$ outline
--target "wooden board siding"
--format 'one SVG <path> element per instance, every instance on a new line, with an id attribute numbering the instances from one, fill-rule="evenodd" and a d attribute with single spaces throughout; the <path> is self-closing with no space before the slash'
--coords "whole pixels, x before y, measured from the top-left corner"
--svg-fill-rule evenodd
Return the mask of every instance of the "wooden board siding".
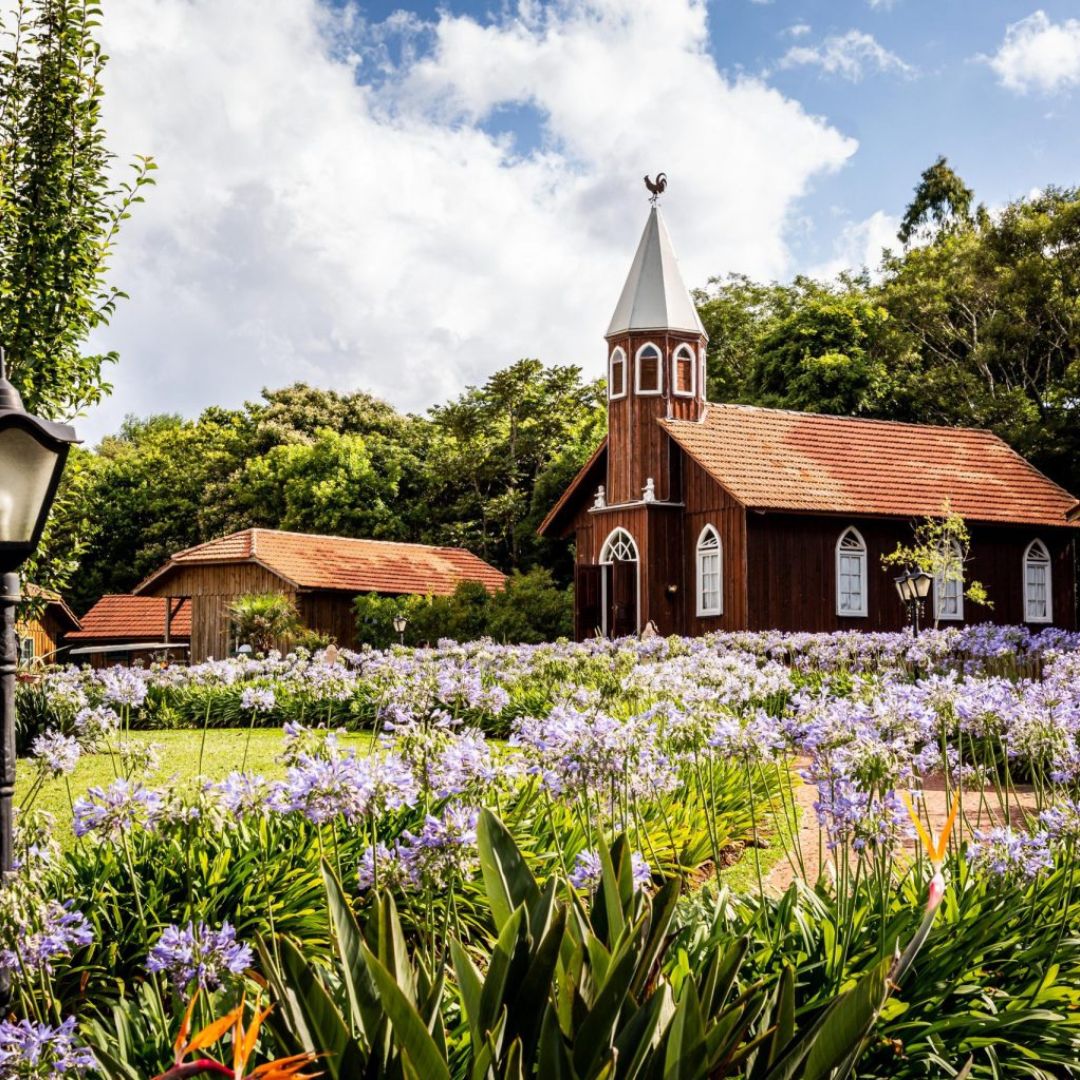
<path id="1" fill-rule="evenodd" d="M 357 647 L 356 620 L 354 610 L 354 594 L 318 591 L 301 593 L 298 598 L 298 610 L 304 625 L 315 632 L 328 635 L 341 647 L 352 648 Z"/>
<path id="2" fill-rule="evenodd" d="M 685 521 L 683 530 L 684 574 L 684 610 L 681 632 L 694 636 L 717 630 L 743 630 L 747 624 L 746 549 L 747 539 L 745 510 L 724 488 L 690 458 L 681 455 L 683 462 L 683 499 L 685 503 Z M 699 536 L 706 525 L 712 525 L 720 536 L 722 556 L 723 615 L 697 617 L 697 570 L 696 549 Z"/>
<path id="3" fill-rule="evenodd" d="M 17 627 L 17 634 L 20 640 L 28 637 L 33 643 L 33 658 L 47 657 L 54 653 L 58 645 L 62 629 L 57 619 L 47 611 L 39 618 L 32 619 L 25 623 L 20 623 Z"/>
<path id="4" fill-rule="evenodd" d="M 881 557 L 895 549 L 898 543 L 911 543 L 912 523 L 900 520 L 780 514 L 751 514 L 747 515 L 747 577 L 749 628 L 810 631 L 859 630 L 896 630 L 905 625 L 906 614 L 892 582 L 897 570 L 882 568 Z M 1073 535 L 1069 529 L 1016 528 L 970 525 L 972 557 L 967 569 L 968 578 L 983 582 L 994 608 L 980 608 L 965 600 L 965 621 L 1015 624 L 1023 622 L 1022 565 L 1024 549 L 1037 536 L 1047 544 L 1053 563 L 1053 624 L 1073 629 L 1076 619 L 1071 566 Z M 842 532 L 854 524 L 867 544 L 868 614 L 864 617 L 841 617 L 836 614 L 836 544 Z M 932 596 L 926 604 L 926 624 L 933 625 Z M 950 620 L 940 625 L 963 625 L 962 621 Z"/>
<path id="5" fill-rule="evenodd" d="M 281 593 L 296 601 L 296 592 L 288 582 L 262 567 L 252 563 L 179 566 L 146 589 L 148 595 L 192 598 L 192 628 L 190 646 L 190 661 L 197 663 L 212 657 L 221 658 L 230 654 L 228 608 L 238 596 L 270 592 Z"/>
<path id="6" fill-rule="evenodd" d="M 701 387 L 694 398 L 671 394 L 671 358 L 680 344 L 690 344 L 696 352 L 700 339 L 695 335 L 674 332 L 620 334 L 609 342 L 609 352 L 621 346 L 627 354 L 627 394 L 623 397 L 609 402 L 608 465 L 606 485 L 608 502 L 613 504 L 640 501 L 646 481 L 651 477 L 654 481 L 657 500 L 668 501 L 674 489 L 670 476 L 673 455 L 677 454 L 666 434 L 655 421 L 659 417 L 693 420 L 699 415 L 702 404 Z M 638 395 L 635 391 L 635 359 L 638 349 L 650 341 L 662 351 L 664 370 L 661 395 Z"/>

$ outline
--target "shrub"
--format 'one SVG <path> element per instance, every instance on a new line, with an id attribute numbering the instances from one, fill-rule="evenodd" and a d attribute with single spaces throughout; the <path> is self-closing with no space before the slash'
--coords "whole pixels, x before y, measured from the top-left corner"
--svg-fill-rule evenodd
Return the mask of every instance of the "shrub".
<path id="1" fill-rule="evenodd" d="M 229 617 L 238 642 L 250 645 L 256 653 L 266 653 L 280 640 L 290 637 L 302 628 L 295 605 L 291 599 L 281 593 L 264 593 L 241 596 L 229 608 Z"/>

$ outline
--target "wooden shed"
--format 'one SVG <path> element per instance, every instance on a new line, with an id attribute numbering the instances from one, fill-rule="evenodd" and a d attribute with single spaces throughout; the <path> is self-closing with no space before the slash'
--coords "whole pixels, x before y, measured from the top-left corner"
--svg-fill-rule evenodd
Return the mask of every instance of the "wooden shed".
<path id="1" fill-rule="evenodd" d="M 88 663 L 94 667 L 152 661 L 158 659 L 187 660 L 191 630 L 191 603 L 185 599 L 124 594 L 110 594 L 102 597 L 83 617 L 81 627 L 66 636 L 67 658 L 76 663 Z"/>
<path id="2" fill-rule="evenodd" d="M 896 630 L 907 616 L 881 557 L 912 541 L 914 522 L 949 507 L 964 517 L 972 538 L 966 573 L 986 586 L 992 608 L 965 603 L 963 581 L 935 581 L 926 616 L 944 625 L 985 622 L 1076 627 L 1076 541 L 1080 503 L 990 432 L 811 414 L 705 401 L 706 335 L 682 279 L 664 222 L 654 206 L 607 334 L 609 433 L 539 528 L 542 534 L 574 540 L 577 636 L 635 634 L 651 620 L 660 632 L 694 635 L 721 629 Z"/>
<path id="3" fill-rule="evenodd" d="M 230 655 L 236 644 L 230 637 L 229 607 L 241 596 L 269 592 L 282 593 L 295 601 L 302 623 L 309 629 L 333 637 L 338 644 L 351 647 L 357 643 L 353 602 L 358 595 L 374 592 L 385 595 L 450 595 L 461 581 L 479 581 L 491 592 L 501 588 L 506 578 L 500 571 L 464 549 L 253 528 L 231 534 L 175 554 L 170 561 L 135 587 L 136 595 L 191 600 L 191 660 Z"/>
<path id="4" fill-rule="evenodd" d="M 57 662 L 61 658 L 57 654 L 67 634 L 78 629 L 80 625 L 79 619 L 59 594 L 30 584 L 24 584 L 23 589 L 26 596 L 35 601 L 36 615 L 16 624 L 20 665 Z"/>

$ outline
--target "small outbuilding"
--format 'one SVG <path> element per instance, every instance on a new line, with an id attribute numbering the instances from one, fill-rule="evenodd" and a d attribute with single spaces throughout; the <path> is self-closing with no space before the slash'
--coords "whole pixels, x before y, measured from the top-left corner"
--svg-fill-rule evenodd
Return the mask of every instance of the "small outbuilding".
<path id="1" fill-rule="evenodd" d="M 461 548 L 329 536 L 256 528 L 240 531 L 179 552 L 135 588 L 136 596 L 190 601 L 192 662 L 231 654 L 236 643 L 230 639 L 229 608 L 240 596 L 270 592 L 285 594 L 295 602 L 302 624 L 312 631 L 332 637 L 340 646 L 353 647 L 357 641 L 353 602 L 360 594 L 405 595 L 450 595 L 463 581 L 481 582 L 491 593 L 503 587 L 505 575 L 477 556 Z"/>
<path id="2" fill-rule="evenodd" d="M 27 597 L 34 601 L 35 614 L 21 622 L 16 627 L 19 661 L 22 666 L 53 663 L 59 661 L 58 651 L 66 636 L 80 627 L 80 620 L 59 594 L 27 583 L 23 588 Z"/>
<path id="3" fill-rule="evenodd" d="M 97 667 L 165 659 L 184 661 L 187 657 L 191 633 L 191 604 L 183 598 L 164 598 L 126 594 L 110 594 L 102 597 L 83 617 L 80 627 L 66 635 L 64 659 Z"/>

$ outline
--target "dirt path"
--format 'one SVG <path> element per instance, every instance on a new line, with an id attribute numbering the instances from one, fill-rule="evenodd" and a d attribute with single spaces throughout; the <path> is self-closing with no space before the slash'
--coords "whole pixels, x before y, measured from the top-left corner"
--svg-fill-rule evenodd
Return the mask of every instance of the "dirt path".
<path id="1" fill-rule="evenodd" d="M 816 882 L 822 870 L 822 854 L 827 861 L 832 855 L 821 841 L 816 811 L 817 789 L 796 778 L 794 796 L 800 811 L 799 839 L 806 878 L 812 884 Z M 967 829 L 987 829 L 1004 823 L 1004 813 L 997 808 L 998 800 L 996 792 L 988 789 L 985 806 L 978 790 L 964 791 L 963 814 Z M 943 777 L 935 775 L 924 778 L 925 801 L 935 839 L 947 820 L 949 811 Z M 798 861 L 793 854 L 791 860 L 784 856 L 767 876 L 766 885 L 771 891 L 784 892 L 798 874 Z M 1028 785 L 1016 785 L 1016 806 L 1010 801 L 1010 815 L 1014 825 L 1021 825 L 1026 812 L 1033 812 L 1036 805 L 1035 795 Z M 808 759 L 800 759 L 796 764 L 798 773 L 810 764 Z M 911 851 L 915 851 L 915 841 L 905 845 Z"/>

